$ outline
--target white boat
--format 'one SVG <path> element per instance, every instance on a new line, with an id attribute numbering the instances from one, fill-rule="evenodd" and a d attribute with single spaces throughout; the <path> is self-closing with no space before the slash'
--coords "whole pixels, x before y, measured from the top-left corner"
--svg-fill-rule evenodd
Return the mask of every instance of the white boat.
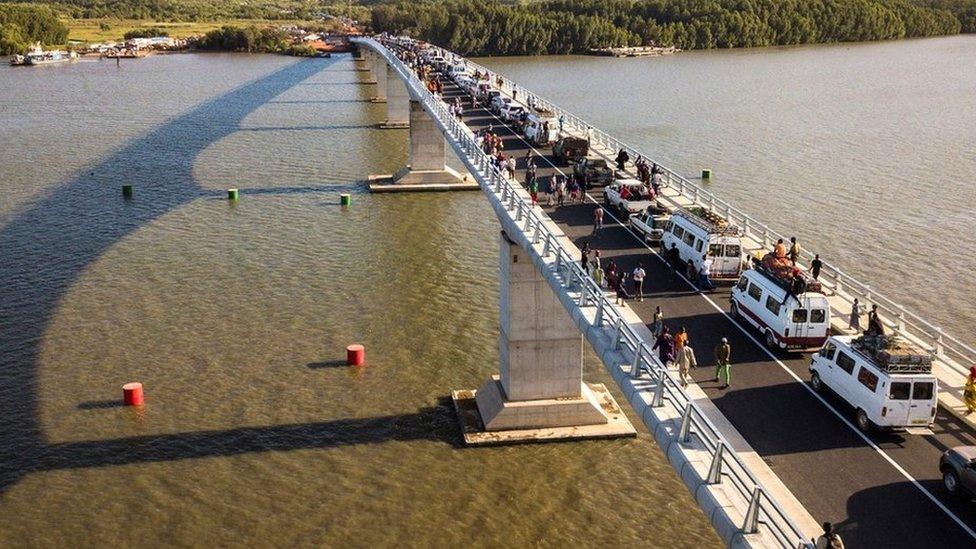
<path id="1" fill-rule="evenodd" d="M 26 56 L 22 56 L 24 65 L 40 65 L 53 64 L 73 61 L 78 58 L 78 54 L 73 51 L 68 51 L 54 50 L 46 51 L 38 44 L 34 44 Z"/>

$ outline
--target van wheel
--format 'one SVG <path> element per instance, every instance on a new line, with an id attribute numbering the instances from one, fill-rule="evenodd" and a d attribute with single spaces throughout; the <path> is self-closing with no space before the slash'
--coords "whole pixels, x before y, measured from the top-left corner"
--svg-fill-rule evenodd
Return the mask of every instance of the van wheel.
<path id="1" fill-rule="evenodd" d="M 823 388 L 823 383 L 818 372 L 812 372 L 811 377 L 811 384 L 813 389 L 817 392 L 822 392 Z"/>
<path id="2" fill-rule="evenodd" d="M 741 319 L 741 316 L 737 302 L 732 301 L 730 305 L 730 315 L 735 319 Z"/>
<path id="3" fill-rule="evenodd" d="M 960 494 L 960 485 L 958 475 L 952 469 L 948 469 L 943 472 L 943 482 L 944 486 L 949 493 L 954 496 Z"/>
<path id="4" fill-rule="evenodd" d="M 774 350 L 778 350 L 779 346 L 772 332 L 767 330 L 765 336 L 765 342 L 766 346 Z"/>
<path id="5" fill-rule="evenodd" d="M 856 422 L 858 427 L 862 432 L 867 433 L 871 431 L 873 427 L 873 424 L 868 417 L 865 411 L 859 408 L 856 413 Z"/>

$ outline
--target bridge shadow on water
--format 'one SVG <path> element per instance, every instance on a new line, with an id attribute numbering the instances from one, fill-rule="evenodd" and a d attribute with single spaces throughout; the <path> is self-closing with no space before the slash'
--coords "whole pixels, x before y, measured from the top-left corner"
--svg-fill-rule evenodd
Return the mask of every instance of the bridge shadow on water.
<path id="1" fill-rule="evenodd" d="M 40 404 L 37 395 L 39 356 L 45 333 L 60 301 L 90 263 L 130 233 L 188 202 L 211 195 L 214 191 L 201 188 L 194 179 L 191 167 L 196 156 L 212 144 L 241 129 L 239 124 L 253 111 L 336 62 L 336 60 L 302 60 L 207 101 L 129 143 L 12 216 L 0 230 L 0 306 L 0 490 L 0 494 L 31 470 L 98 466 L 124 462 L 148 461 L 389 440 L 429 438 L 448 440 L 446 428 L 430 428 L 443 423 L 444 408 L 423 410 L 415 414 L 362 420 L 344 420 L 300 425 L 261 427 L 49 445 L 38 422 Z M 135 201 L 122 201 L 120 189 L 122 181 L 137 185 Z M 81 403 L 80 409 L 96 409 L 109 406 L 107 402 Z M 269 192 L 282 193 L 289 189 L 275 189 Z"/>

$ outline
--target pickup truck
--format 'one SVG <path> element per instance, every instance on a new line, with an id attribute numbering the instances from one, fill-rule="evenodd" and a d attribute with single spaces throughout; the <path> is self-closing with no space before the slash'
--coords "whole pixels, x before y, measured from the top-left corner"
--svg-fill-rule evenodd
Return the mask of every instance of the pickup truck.
<path id="1" fill-rule="evenodd" d="M 500 118 L 507 122 L 516 122 L 517 120 L 525 110 L 521 105 L 517 105 L 513 103 L 508 103 L 500 108 Z"/>
<path id="2" fill-rule="evenodd" d="M 628 220 L 630 215 L 644 212 L 654 205 L 644 185 L 637 179 L 619 179 L 604 188 L 604 204 L 608 210 L 619 213 L 623 221 Z"/>
<path id="3" fill-rule="evenodd" d="M 663 237 L 664 231 L 671 217 L 664 208 L 654 206 L 639 214 L 629 217 L 629 225 L 632 232 L 642 237 L 645 243 L 653 245 L 660 245 Z"/>
<path id="4" fill-rule="evenodd" d="M 558 139 L 553 146 L 553 155 L 556 160 L 565 164 L 571 161 L 580 158 L 587 156 L 589 144 L 585 139 L 567 136 L 563 136 Z"/>
<path id="5" fill-rule="evenodd" d="M 608 165 L 607 161 L 601 158 L 593 159 L 595 158 L 584 157 L 573 163 L 573 170 L 574 174 L 577 178 L 584 177 L 588 189 L 598 186 L 605 186 L 613 182 L 615 174 L 613 168 Z"/>

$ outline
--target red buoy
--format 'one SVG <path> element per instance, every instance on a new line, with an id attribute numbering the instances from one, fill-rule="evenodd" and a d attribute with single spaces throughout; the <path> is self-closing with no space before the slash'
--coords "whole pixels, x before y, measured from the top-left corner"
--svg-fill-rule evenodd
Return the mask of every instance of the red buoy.
<path id="1" fill-rule="evenodd" d="M 359 344 L 355 344 L 347 346 L 347 365 L 354 366 L 359 366 L 364 364 L 365 356 L 364 346 Z"/>
<path id="2" fill-rule="evenodd" d="M 141 383 L 135 382 L 123 385 L 124 401 L 124 405 L 129 406 L 142 406 L 144 403 L 143 387 Z"/>

